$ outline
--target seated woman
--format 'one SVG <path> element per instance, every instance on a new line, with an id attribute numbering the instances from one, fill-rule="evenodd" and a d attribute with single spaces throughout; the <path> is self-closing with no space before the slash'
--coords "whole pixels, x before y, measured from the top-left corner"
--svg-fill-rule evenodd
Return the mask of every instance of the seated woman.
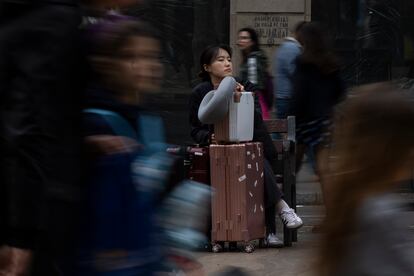
<path id="1" fill-rule="evenodd" d="M 202 124 L 198 118 L 198 110 L 202 100 L 208 92 L 217 88 L 222 80 L 227 76 L 232 76 L 233 72 L 231 58 L 232 52 L 230 47 L 225 45 L 209 46 L 202 52 L 200 60 L 201 71 L 199 77 L 204 81 L 194 88 L 190 100 L 190 108 L 189 119 L 191 126 L 191 136 L 196 143 L 203 144 L 209 144 L 214 141 L 214 129 L 212 125 Z M 263 123 L 262 117 L 259 112 L 255 111 L 254 120 L 254 142 L 262 142 L 264 148 L 265 160 L 264 164 L 265 178 L 265 201 L 266 207 L 265 211 L 267 234 L 266 243 L 271 246 L 280 246 L 284 244 L 275 235 L 276 231 L 275 218 L 277 212 L 286 226 L 291 229 L 296 229 L 302 226 L 303 222 L 287 204 L 282 198 L 282 194 L 277 185 L 274 177 L 270 163 L 276 158 L 276 152 L 271 139 Z M 254 91 L 254 86 L 249 82 L 241 82 L 238 80 L 237 91 L 245 91 L 245 86 L 247 91 Z"/>

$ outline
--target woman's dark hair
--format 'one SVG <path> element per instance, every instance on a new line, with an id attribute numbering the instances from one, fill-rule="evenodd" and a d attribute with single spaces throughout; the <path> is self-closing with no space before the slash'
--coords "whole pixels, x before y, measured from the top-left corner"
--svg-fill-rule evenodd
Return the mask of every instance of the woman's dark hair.
<path id="1" fill-rule="evenodd" d="M 305 63 L 316 65 L 324 74 L 328 74 L 336 71 L 340 68 L 337 60 L 335 56 L 331 51 L 326 37 L 319 24 L 314 22 L 310 22 L 301 26 L 300 30 L 297 34 L 297 38 L 299 42 L 300 42 L 304 49 L 303 53 L 299 57 L 299 61 Z"/>
<path id="2" fill-rule="evenodd" d="M 243 32 L 248 32 L 251 40 L 253 43 L 253 44 L 250 49 L 246 49 L 242 51 L 243 61 L 244 62 L 246 62 L 247 57 L 249 53 L 253 52 L 258 51 L 260 50 L 258 36 L 257 32 L 252 28 L 248 27 L 246 27 L 239 30 L 238 33 Z"/>
<path id="3" fill-rule="evenodd" d="M 227 51 L 231 58 L 232 54 L 232 49 L 227 45 L 222 44 L 224 45 L 212 45 L 205 48 L 201 54 L 200 59 L 200 66 L 201 72 L 197 75 L 204 81 L 211 81 L 209 73 L 205 70 L 204 65 L 209 65 L 217 58 L 220 49 Z"/>

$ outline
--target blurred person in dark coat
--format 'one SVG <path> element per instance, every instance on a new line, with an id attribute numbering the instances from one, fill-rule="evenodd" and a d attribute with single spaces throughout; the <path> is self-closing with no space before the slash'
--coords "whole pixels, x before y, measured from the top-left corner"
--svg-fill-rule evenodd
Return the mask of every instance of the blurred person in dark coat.
<path id="1" fill-rule="evenodd" d="M 28 1 L 6 1 L 1 2 L 0 51 L 0 220 L 0 275 L 62 275 L 62 259 L 70 254 L 70 248 L 78 203 L 81 172 L 81 160 L 80 113 L 83 88 L 83 57 L 78 30 L 82 18 L 75 0 Z"/>
<path id="2" fill-rule="evenodd" d="M 323 188 L 324 179 L 321 174 L 322 166 L 326 165 L 325 158 L 330 140 L 334 107 L 345 97 L 345 85 L 341 78 L 339 65 L 336 58 L 330 49 L 325 35 L 320 26 L 316 23 L 305 23 L 301 28 L 297 36 L 298 40 L 303 47 L 303 51 L 298 57 L 296 61 L 296 68 L 293 78 L 293 93 L 289 109 L 289 115 L 296 115 L 296 137 L 297 141 L 296 166 L 296 170 L 299 171 L 305 151 L 311 154 L 310 156 L 314 157 L 316 162 L 316 170 Z"/>

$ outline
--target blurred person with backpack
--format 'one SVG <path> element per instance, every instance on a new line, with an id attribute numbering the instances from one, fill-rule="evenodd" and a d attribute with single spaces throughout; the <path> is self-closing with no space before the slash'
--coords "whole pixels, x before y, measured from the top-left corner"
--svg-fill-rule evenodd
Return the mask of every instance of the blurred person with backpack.
<path id="1" fill-rule="evenodd" d="M 138 202 L 142 195 L 134 189 L 133 174 L 131 170 L 139 151 L 145 147 L 140 131 L 143 126 L 138 124 L 143 111 L 142 107 L 144 94 L 158 90 L 162 75 L 162 67 L 158 58 L 160 45 L 156 33 L 147 25 L 125 16 L 117 14 L 110 14 L 85 30 L 88 41 L 89 58 L 92 70 L 92 78 L 86 92 L 84 116 L 84 130 L 87 172 L 86 177 L 86 198 L 84 204 L 84 215 L 81 227 L 77 275 L 102 275 L 99 273 L 132 273 L 136 275 L 151 275 L 163 261 L 160 246 L 153 237 L 158 231 L 153 220 L 152 197 L 157 194 L 148 186 L 148 201 Z M 141 210 L 148 206 L 147 213 Z M 155 133 L 162 131 L 154 129 Z"/>
<path id="2" fill-rule="evenodd" d="M 203 209 L 202 199 L 210 195 L 205 188 L 192 183 L 181 183 L 183 175 L 182 159 L 167 153 L 163 120 L 146 105 L 146 100 L 153 93 L 159 91 L 163 74 L 163 69 L 160 59 L 160 39 L 157 32 L 145 22 L 118 14 L 109 14 L 98 23 L 90 26 L 87 32 L 89 39 L 89 56 L 93 73 L 93 78 L 86 92 L 84 115 L 84 125 L 85 147 L 87 154 L 86 199 L 84 203 L 84 215 L 80 235 L 79 255 L 77 261 L 78 275 L 153 275 L 159 272 L 166 272 L 178 266 L 182 270 L 200 270 L 201 265 L 191 259 L 191 255 L 183 257 L 173 247 L 185 247 L 201 238 L 193 227 L 197 223 L 195 218 Z M 185 206 L 193 206 L 194 199 L 198 200 L 196 207 L 192 207 L 193 217 L 183 211 Z M 187 245 L 180 238 L 182 231 L 186 231 Z M 187 201 L 181 200 L 188 190 L 192 192 Z M 186 225 L 182 225 L 184 214 Z"/>

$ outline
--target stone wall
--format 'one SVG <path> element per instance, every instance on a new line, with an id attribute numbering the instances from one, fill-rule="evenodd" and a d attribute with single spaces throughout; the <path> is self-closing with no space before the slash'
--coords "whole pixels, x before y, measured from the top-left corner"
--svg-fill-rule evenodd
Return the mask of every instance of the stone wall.
<path id="1" fill-rule="evenodd" d="M 266 52 L 270 62 L 273 54 L 277 47 L 290 32 L 297 23 L 304 20 L 310 21 L 311 17 L 311 0 L 230 0 L 230 44 L 234 51 L 233 63 L 237 71 L 240 60 L 240 53 L 236 45 L 238 30 L 244 27 L 252 27 L 258 32 L 259 36 L 260 47 Z"/>

